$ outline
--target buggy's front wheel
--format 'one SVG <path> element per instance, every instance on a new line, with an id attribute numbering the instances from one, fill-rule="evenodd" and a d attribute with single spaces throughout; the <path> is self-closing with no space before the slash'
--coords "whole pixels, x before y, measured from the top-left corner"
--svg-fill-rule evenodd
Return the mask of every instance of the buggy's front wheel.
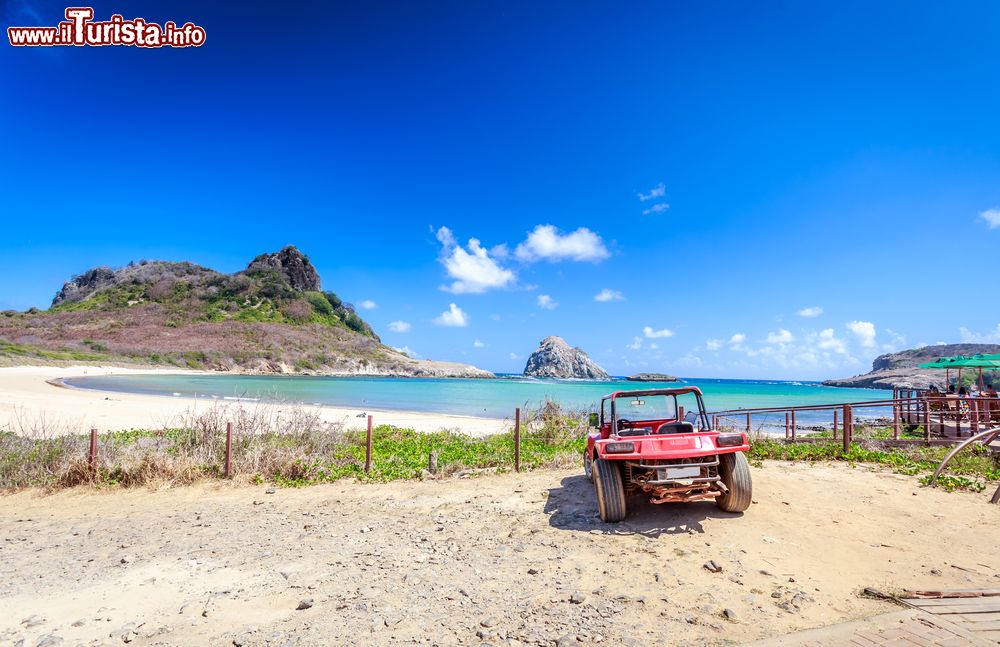
<path id="1" fill-rule="evenodd" d="M 585 451 L 583 462 L 584 466 L 585 476 L 592 482 L 594 481 L 593 458 L 592 452 L 589 449 Z"/>
<path id="2" fill-rule="evenodd" d="M 607 523 L 616 523 L 625 519 L 627 513 L 621 469 L 617 463 L 598 458 L 593 461 L 593 470 L 596 496 L 598 501 L 599 513 L 601 520 Z"/>
<path id="3" fill-rule="evenodd" d="M 752 482 L 747 459 L 742 451 L 718 456 L 720 463 L 718 468 L 720 479 L 727 489 L 726 493 L 716 498 L 716 502 L 719 508 L 727 512 L 743 512 L 750 506 L 752 498 Z"/>

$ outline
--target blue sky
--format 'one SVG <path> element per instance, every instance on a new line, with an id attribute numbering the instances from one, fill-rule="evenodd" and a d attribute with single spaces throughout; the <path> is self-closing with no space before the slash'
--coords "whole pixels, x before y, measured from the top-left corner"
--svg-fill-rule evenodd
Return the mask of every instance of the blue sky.
<path id="1" fill-rule="evenodd" d="M 238 10 L 207 3 L 97 2 L 95 15 L 197 23 L 208 33 L 202 48 L 145 50 L 124 47 L 35 49 L 0 46 L 0 128 L 5 154 L 0 161 L 0 308 L 45 307 L 66 278 L 95 265 L 120 265 L 139 258 L 186 259 L 225 271 L 238 271 L 256 254 L 292 243 L 309 253 L 328 288 L 359 305 L 386 342 L 426 357 L 470 362 L 497 371 L 518 371 L 541 338 L 554 333 L 583 348 L 614 374 L 656 369 L 690 376 L 812 379 L 861 373 L 880 352 L 929 342 L 1000 341 L 1000 309 L 995 304 L 1000 244 L 1000 57 L 1000 4 L 816 2 L 696 3 L 500 2 L 241 4 Z M 0 1 L 2 25 L 56 25 L 65 4 Z"/>

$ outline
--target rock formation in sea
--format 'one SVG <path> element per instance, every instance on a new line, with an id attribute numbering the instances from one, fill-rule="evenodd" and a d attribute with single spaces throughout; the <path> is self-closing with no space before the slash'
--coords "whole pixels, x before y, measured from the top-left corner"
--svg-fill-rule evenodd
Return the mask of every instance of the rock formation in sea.
<path id="1" fill-rule="evenodd" d="M 1000 353 L 1000 345 L 992 344 L 945 344 L 901 351 L 878 356 L 873 362 L 872 372 L 848 378 L 827 380 L 822 383 L 826 386 L 891 389 L 896 388 L 925 389 L 932 385 L 943 388 L 946 375 L 944 370 L 916 368 L 921 364 L 933 361 L 939 358 L 961 355 Z M 955 377 L 954 370 L 951 378 Z"/>
<path id="2" fill-rule="evenodd" d="M 568 342 L 557 336 L 549 336 L 542 341 L 539 346 L 528 359 L 524 371 L 525 376 L 552 378 L 572 378 L 605 380 L 610 378 L 607 372 L 593 361 L 583 350 L 569 346 Z"/>
<path id="3" fill-rule="evenodd" d="M 676 377 L 668 374 L 644 372 L 645 373 L 638 373 L 625 378 L 629 381 L 638 382 L 676 382 L 680 380 Z"/>

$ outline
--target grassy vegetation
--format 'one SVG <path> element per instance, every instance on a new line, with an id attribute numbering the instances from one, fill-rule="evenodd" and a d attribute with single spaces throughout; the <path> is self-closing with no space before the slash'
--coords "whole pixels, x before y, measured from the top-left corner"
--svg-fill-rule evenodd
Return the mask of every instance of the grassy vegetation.
<path id="1" fill-rule="evenodd" d="M 0 339 L 0 356 L 34 358 L 46 360 L 67 361 L 100 362 L 112 359 L 111 355 L 99 349 L 96 345 L 87 344 L 91 351 L 68 349 L 51 350 L 29 345 L 19 344 Z"/>
<path id="2" fill-rule="evenodd" d="M 98 468 L 93 472 L 87 462 L 89 436 L 67 432 L 44 421 L 21 420 L 15 430 L 0 431 L 0 488 L 44 487 L 50 488 L 89 484 L 100 486 L 132 486 L 165 483 L 183 484 L 222 476 L 225 451 L 225 421 L 234 420 L 232 473 L 237 481 L 274 483 L 284 486 L 298 486 L 354 478 L 364 481 L 385 481 L 425 477 L 432 453 L 436 456 L 437 474 L 450 475 L 463 471 L 511 471 L 514 465 L 513 432 L 478 438 L 447 430 L 427 434 L 385 425 L 373 429 L 373 470 L 364 472 L 366 432 L 321 421 L 317 415 L 293 408 L 291 415 L 267 404 L 250 408 L 220 406 L 183 420 L 179 426 L 159 431 L 131 430 L 99 434 Z M 583 415 L 569 416 L 549 410 L 525 418 L 522 435 L 522 470 L 579 464 L 586 443 Z"/>
<path id="3" fill-rule="evenodd" d="M 34 486 L 52 488 L 88 484 L 104 487 L 186 483 L 223 477 L 226 421 L 234 422 L 232 472 L 238 482 L 272 483 L 284 486 L 301 486 L 350 478 L 368 482 L 427 477 L 431 454 L 435 455 L 438 475 L 485 471 L 502 472 L 514 470 L 514 440 L 512 431 L 481 438 L 445 430 L 429 434 L 383 425 L 373 429 L 372 471 L 364 472 L 366 432 L 322 421 L 316 414 L 293 408 L 262 404 L 248 408 L 242 405 L 221 405 L 189 416 L 164 430 L 133 430 L 103 433 L 99 437 L 98 466 L 93 472 L 86 463 L 90 437 L 63 429 L 47 420 L 18 419 L 11 429 L 0 431 L 0 489 Z M 858 442 L 845 454 L 839 441 L 786 444 L 783 440 L 763 436 L 752 439 L 749 459 L 759 467 L 764 460 L 831 462 L 880 466 L 904 475 L 919 476 L 922 484 L 948 452 L 949 448 L 916 446 L 887 449 L 874 440 Z M 586 442 L 586 414 L 566 413 L 550 403 L 540 411 L 526 415 L 522 429 L 521 469 L 580 466 Z M 938 481 L 943 488 L 982 491 L 990 481 L 1000 481 L 1000 464 L 983 450 L 966 451 L 949 464 L 949 474 Z"/>
<path id="4" fill-rule="evenodd" d="M 931 474 L 950 451 L 951 447 L 931 447 L 915 445 L 903 447 L 879 447 L 877 442 L 865 441 L 852 443 L 850 451 L 844 452 L 840 441 L 787 444 L 781 439 L 759 437 L 752 440 L 748 459 L 759 465 L 762 460 L 777 460 L 815 462 L 846 462 L 852 464 L 871 464 L 886 467 L 897 473 L 921 476 L 921 483 L 926 484 Z M 946 489 L 965 489 L 982 492 L 988 481 L 1000 481 L 1000 464 L 982 447 L 967 450 L 958 455 L 948 466 L 948 475 L 940 479 L 940 485 Z"/>
<path id="5" fill-rule="evenodd" d="M 882 440 L 889 440 L 893 439 L 893 428 L 890 426 L 871 426 L 865 425 L 856 427 L 852 437 L 857 441 Z M 901 426 L 899 434 L 899 439 L 912 440 L 918 440 L 924 438 L 924 430 L 921 426 L 911 429 Z M 833 438 L 833 434 L 831 429 L 797 434 L 800 436 L 812 438 Z"/>

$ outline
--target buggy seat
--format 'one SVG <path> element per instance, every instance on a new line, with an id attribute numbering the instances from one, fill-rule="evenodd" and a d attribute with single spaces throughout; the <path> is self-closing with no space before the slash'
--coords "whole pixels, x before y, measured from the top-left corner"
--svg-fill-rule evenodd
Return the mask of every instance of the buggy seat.
<path id="1" fill-rule="evenodd" d="M 658 427 L 656 433 L 661 434 L 690 433 L 695 433 L 695 428 L 692 423 L 685 421 L 666 422 Z"/>

